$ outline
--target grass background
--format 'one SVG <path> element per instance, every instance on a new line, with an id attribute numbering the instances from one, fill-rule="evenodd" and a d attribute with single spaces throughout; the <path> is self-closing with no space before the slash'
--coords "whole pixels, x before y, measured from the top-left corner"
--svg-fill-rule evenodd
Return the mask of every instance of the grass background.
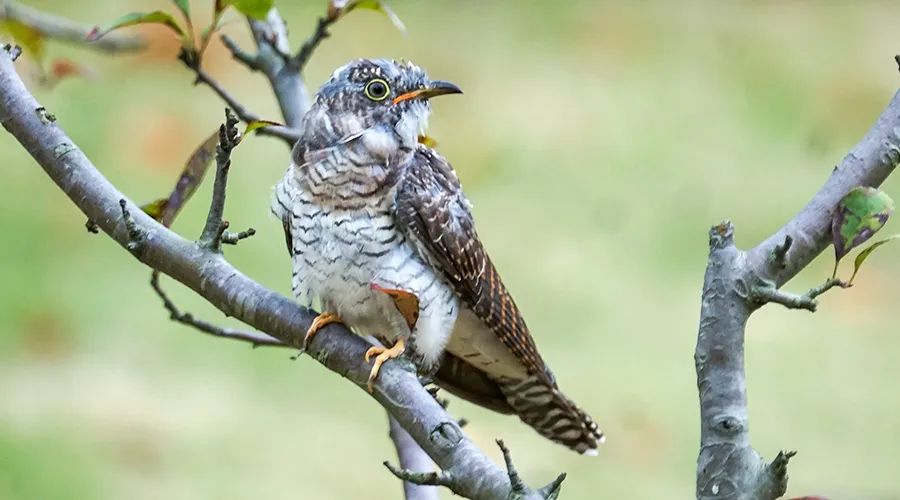
<path id="1" fill-rule="evenodd" d="M 897 88 L 896 2 L 542 2 L 396 1 L 391 3 L 410 28 L 405 37 L 375 12 L 355 12 L 337 26 L 307 68 L 311 90 L 350 58 L 376 56 L 411 59 L 466 90 L 465 96 L 435 101 L 431 132 L 457 170 L 473 204 L 479 230 L 564 389 L 599 421 L 610 438 L 597 459 L 583 458 L 543 440 L 516 420 L 454 401 L 451 411 L 472 421 L 466 432 L 499 461 L 493 438 L 505 438 L 525 479 L 541 485 L 566 470 L 563 498 L 692 498 L 699 427 L 693 356 L 708 227 L 726 217 L 736 222 L 738 245 L 753 246 L 799 210 L 876 118 Z M 107 238 L 86 234 L 83 218 L 10 136 L 2 133 L 0 219 L 0 499 L 400 498 L 400 487 L 380 463 L 394 458 L 383 412 L 362 393 L 307 358 L 290 362 L 289 353 L 212 339 L 172 323 L 147 284 L 149 273 Z M 829 292 L 815 315 L 769 306 L 754 316 L 747 333 L 747 376 L 754 446 L 770 458 L 782 447 L 801 451 L 791 465 L 789 496 L 817 493 L 835 499 L 900 498 L 900 368 L 896 310 L 900 273 L 897 247 L 876 252 L 852 290 Z M 152 48 L 144 54 L 114 58 L 52 44 L 49 58 L 66 57 L 92 67 L 94 78 L 66 80 L 55 88 L 30 87 L 99 168 L 133 199 L 148 201 L 168 192 L 189 152 L 220 123 L 223 105 L 175 61 L 176 43 L 165 30 L 144 29 Z M 278 222 L 268 215 L 268 196 L 289 161 L 286 148 L 271 139 L 253 138 L 236 151 L 226 214 L 235 228 L 254 226 L 260 234 L 226 254 L 240 269 L 274 289 L 289 293 L 289 267 Z M 233 63 L 217 41 L 207 59 L 208 69 L 260 115 L 279 117 L 264 79 Z M 128 11 L 170 7 L 163 1 L 34 1 L 30 4 L 87 23 L 102 23 Z M 324 2 L 280 2 L 296 46 L 308 34 Z M 210 191 L 206 184 L 173 228 L 188 236 L 199 234 Z M 182 307 L 208 319 L 223 320 L 220 314 L 169 280 L 165 284 Z M 795 291 L 817 284 L 831 271 L 830 250 L 789 285 Z M 225 30 L 249 47 L 245 25 L 234 15 Z M 193 1 L 198 17 L 208 15 L 210 1 Z M 892 178 L 884 188 L 897 197 L 898 181 Z"/>

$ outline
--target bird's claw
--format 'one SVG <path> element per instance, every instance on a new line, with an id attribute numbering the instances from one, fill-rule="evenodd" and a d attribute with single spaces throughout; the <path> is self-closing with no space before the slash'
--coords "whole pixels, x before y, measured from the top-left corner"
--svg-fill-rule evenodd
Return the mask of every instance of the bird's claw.
<path id="1" fill-rule="evenodd" d="M 399 337 L 393 347 L 388 348 L 377 346 L 370 347 L 366 352 L 364 358 L 367 363 L 375 355 L 374 363 L 367 381 L 367 386 L 370 393 L 374 392 L 374 382 L 380 370 L 381 365 L 388 360 L 396 358 L 402 355 L 405 350 L 405 341 L 403 337 Z"/>
<path id="2" fill-rule="evenodd" d="M 307 351 L 308 344 L 318 331 L 327 325 L 333 323 L 341 323 L 342 321 L 340 317 L 335 313 L 331 312 L 322 312 L 313 321 L 305 334 L 302 347 L 299 355 Z"/>

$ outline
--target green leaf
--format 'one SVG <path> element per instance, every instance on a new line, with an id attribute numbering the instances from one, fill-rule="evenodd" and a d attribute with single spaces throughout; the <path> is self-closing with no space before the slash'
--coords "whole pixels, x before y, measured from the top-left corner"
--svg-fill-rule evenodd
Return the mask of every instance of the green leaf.
<path id="1" fill-rule="evenodd" d="M 192 22 L 191 21 L 190 7 L 189 0 L 173 0 L 176 6 L 181 12 L 188 23 Z"/>
<path id="2" fill-rule="evenodd" d="M 223 20 L 220 11 L 215 11 L 211 24 L 202 30 L 200 40 L 200 48 L 199 53 L 201 57 L 207 48 L 211 38 L 223 25 Z"/>
<path id="3" fill-rule="evenodd" d="M 154 11 L 147 13 L 129 13 L 117 19 L 108 25 L 102 28 L 98 26 L 93 28 L 90 33 L 86 37 L 88 41 L 95 41 L 110 32 L 119 28 L 141 24 L 161 24 L 167 26 L 174 31 L 184 39 L 187 39 L 186 33 L 178 24 L 172 15 L 162 11 Z"/>
<path id="4" fill-rule="evenodd" d="M 359 0 L 351 2 L 347 9 L 347 12 L 357 8 L 372 10 L 383 13 L 394 25 L 401 32 L 406 33 L 407 31 L 406 26 L 393 10 L 384 2 L 380 0 Z"/>
<path id="5" fill-rule="evenodd" d="M 143 205 L 142 204 L 140 208 L 148 215 L 157 221 L 161 221 L 163 211 L 167 205 L 168 199 L 166 198 L 161 198 Z"/>
<path id="6" fill-rule="evenodd" d="M 265 120 L 255 120 L 248 123 L 242 135 L 242 137 L 246 136 L 250 133 L 255 131 L 259 129 L 271 126 L 281 126 L 281 124 L 273 121 Z"/>
<path id="7" fill-rule="evenodd" d="M 900 233 L 874 243 L 859 253 L 855 259 L 854 264 L 854 271 L 848 283 L 852 285 L 854 279 L 863 263 L 874 250 L 884 244 L 895 240 L 900 239 Z"/>
<path id="8" fill-rule="evenodd" d="M 397 29 L 404 33 L 407 32 L 406 26 L 402 21 L 390 7 L 389 5 L 381 0 L 330 0 L 327 15 L 330 20 L 334 21 L 357 8 L 377 11 L 387 16 Z"/>
<path id="9" fill-rule="evenodd" d="M 872 237 L 875 233 L 883 227 L 894 210 L 894 202 L 887 194 L 871 187 L 855 187 L 839 202 L 832 224 L 832 232 L 837 268 L 837 262 L 853 249 Z"/>
<path id="10" fill-rule="evenodd" d="M 216 5 L 216 9 L 223 8 L 228 5 L 232 5 L 241 13 L 249 17 L 261 20 L 265 19 L 268 13 L 274 5 L 274 0 L 217 0 Z"/>

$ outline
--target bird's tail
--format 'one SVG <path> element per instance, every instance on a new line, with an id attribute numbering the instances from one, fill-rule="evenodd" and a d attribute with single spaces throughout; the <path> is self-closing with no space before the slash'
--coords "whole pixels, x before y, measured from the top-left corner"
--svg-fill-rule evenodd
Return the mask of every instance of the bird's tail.
<path id="1" fill-rule="evenodd" d="M 606 439 L 595 422 L 571 400 L 561 393 L 558 388 L 535 376 L 522 380 L 512 381 L 500 385 L 500 389 L 505 396 L 507 401 L 522 421 L 532 427 L 545 437 L 584 455 L 596 455 L 598 445 Z"/>

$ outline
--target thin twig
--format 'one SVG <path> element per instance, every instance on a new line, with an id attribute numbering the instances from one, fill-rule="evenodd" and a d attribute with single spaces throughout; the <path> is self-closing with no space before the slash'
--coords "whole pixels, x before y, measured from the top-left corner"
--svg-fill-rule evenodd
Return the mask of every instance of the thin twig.
<path id="1" fill-rule="evenodd" d="M 421 486 L 441 486 L 446 487 L 452 491 L 456 492 L 456 486 L 452 475 L 444 471 L 419 472 L 398 468 L 386 461 L 382 463 L 394 476 L 406 482 Z"/>
<path id="2" fill-rule="evenodd" d="M 198 60 L 192 51 L 184 48 L 180 52 L 178 58 L 190 69 L 195 73 L 195 84 L 203 83 L 213 90 L 243 122 L 248 123 L 261 120 L 260 116 L 248 109 L 225 89 L 220 83 L 200 67 Z M 279 125 L 271 125 L 256 130 L 258 134 L 280 138 L 291 147 L 300 138 L 300 131 Z"/>
<path id="3" fill-rule="evenodd" d="M 228 175 L 231 164 L 231 153 L 239 140 L 239 132 L 236 126 L 238 122 L 237 118 L 227 107 L 225 112 L 226 118 L 225 123 L 220 126 L 219 135 L 219 141 L 216 151 L 216 172 L 211 203 L 204 228 L 198 241 L 200 245 L 214 251 L 219 251 L 222 241 L 222 237 L 228 226 L 228 222 L 223 220 Z"/>
<path id="4" fill-rule="evenodd" d="M 291 347 L 279 340 L 259 332 L 253 332 L 222 327 L 196 318 L 191 313 L 181 312 L 175 305 L 161 287 L 159 283 L 159 271 L 154 270 L 151 275 L 150 284 L 162 301 L 165 308 L 169 313 L 172 320 L 194 328 L 202 332 L 213 336 L 248 342 L 255 348 L 262 346 Z"/>
<path id="5" fill-rule="evenodd" d="M 225 230 L 221 236 L 221 243 L 226 244 L 232 245 L 236 245 L 239 241 L 253 236 L 256 234 L 256 230 L 251 227 L 244 231 L 236 233 Z"/>
<path id="6" fill-rule="evenodd" d="M 0 1 L 0 18 L 24 25 L 34 30 L 42 37 L 83 47 L 113 53 L 122 53 L 140 51 L 146 47 L 145 41 L 139 37 L 117 33 L 111 33 L 95 41 L 88 41 L 87 36 L 93 27 L 79 24 L 67 19 L 31 8 L 13 0 Z"/>
<path id="7" fill-rule="evenodd" d="M 774 282 L 767 282 L 759 285 L 752 290 L 752 300 L 761 305 L 770 302 L 780 304 L 791 309 L 804 309 L 815 313 L 818 304 L 816 298 L 834 287 L 849 288 L 851 285 L 837 278 L 830 278 L 820 285 L 811 289 L 802 295 L 798 295 L 775 288 Z"/>
<path id="8" fill-rule="evenodd" d="M 230 37 L 223 33 L 220 37 L 223 44 L 230 52 L 235 60 L 240 62 L 253 71 L 260 71 L 262 68 L 258 54 L 251 54 L 243 49 Z"/>
<path id="9" fill-rule="evenodd" d="M 298 72 L 302 73 L 315 50 L 322 41 L 330 36 L 328 29 L 338 18 L 337 16 L 323 16 L 318 19 L 315 31 L 302 45 L 298 53 L 294 56 L 292 61 Z"/>

